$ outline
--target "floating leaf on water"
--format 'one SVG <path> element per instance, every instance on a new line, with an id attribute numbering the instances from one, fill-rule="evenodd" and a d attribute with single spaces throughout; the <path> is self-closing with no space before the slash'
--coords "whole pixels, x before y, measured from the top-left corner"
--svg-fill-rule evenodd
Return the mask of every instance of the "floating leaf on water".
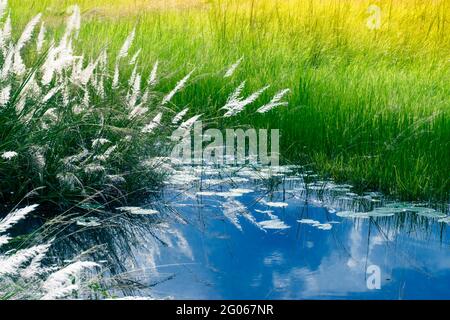
<path id="1" fill-rule="evenodd" d="M 329 223 L 325 223 L 323 224 L 318 221 L 310 219 L 301 219 L 303 220 L 298 220 L 296 221 L 302 224 L 307 224 L 312 226 L 318 229 L 323 230 L 330 230 L 332 229 L 332 225 Z"/>
<path id="2" fill-rule="evenodd" d="M 353 197 L 345 196 L 341 196 L 336 199 L 340 200 L 349 201 L 353 201 L 354 199 Z"/>
<path id="3" fill-rule="evenodd" d="M 128 212 L 132 214 L 139 215 L 155 215 L 159 213 L 159 211 L 152 209 L 146 209 L 139 207 L 120 207 L 116 209 L 118 210 Z"/>
<path id="4" fill-rule="evenodd" d="M 216 192 L 215 195 L 221 197 L 229 198 L 230 197 L 240 197 L 244 194 L 238 192 L 234 192 L 228 191 L 230 192 Z"/>
<path id="5" fill-rule="evenodd" d="M 347 192 L 346 195 L 350 197 L 357 197 L 358 195 L 358 194 L 351 192 Z"/>
<path id="6" fill-rule="evenodd" d="M 450 224 L 450 216 L 446 216 L 446 217 L 439 219 L 438 222 L 443 223 Z"/>
<path id="7" fill-rule="evenodd" d="M 331 191 L 340 192 L 349 192 L 352 190 L 349 188 L 340 186 L 336 186 L 336 187 L 330 189 Z"/>
<path id="8" fill-rule="evenodd" d="M 384 208 L 389 208 L 397 210 L 402 210 L 402 212 L 412 212 L 420 216 L 422 216 L 430 218 L 442 218 L 446 216 L 444 213 L 434 210 L 434 209 L 421 206 L 417 205 L 405 203 L 399 202 L 401 203 L 395 203 L 387 204 Z"/>
<path id="9" fill-rule="evenodd" d="M 301 220 L 297 220 L 299 223 L 304 224 L 317 224 L 321 222 L 315 220 L 309 219 L 303 219 Z"/>
<path id="10" fill-rule="evenodd" d="M 176 174 L 170 177 L 169 182 L 170 184 L 179 185 L 184 185 L 200 180 L 200 178 L 196 176 L 188 174 L 182 174 Z"/>
<path id="11" fill-rule="evenodd" d="M 342 212 L 337 212 L 336 215 L 343 218 L 357 218 L 366 219 L 372 217 L 390 217 L 395 215 L 392 211 L 388 212 L 377 212 L 373 211 L 369 212 L 364 212 L 344 211 L 340 211 Z"/>
<path id="12" fill-rule="evenodd" d="M 288 207 L 288 203 L 284 202 L 268 202 L 264 200 L 262 200 L 261 203 L 270 207 L 274 207 L 283 208 Z"/>
<path id="13" fill-rule="evenodd" d="M 321 230 L 330 230 L 332 229 L 332 225 L 328 223 L 323 224 L 314 225 L 312 225 Z"/>
<path id="14" fill-rule="evenodd" d="M 416 214 L 420 216 L 422 216 L 430 218 L 443 218 L 447 216 L 443 213 L 430 208 L 420 207 L 414 207 L 414 210 L 410 210 L 412 211 Z"/>
<path id="15" fill-rule="evenodd" d="M 251 189 L 238 188 L 234 188 L 236 189 L 230 189 L 229 192 L 240 193 L 242 194 L 251 193 L 255 191 Z"/>
<path id="16" fill-rule="evenodd" d="M 256 209 L 253 211 L 260 213 L 266 214 L 273 213 L 273 210 L 262 210 Z"/>
<path id="17" fill-rule="evenodd" d="M 378 207 L 371 211 L 367 212 L 359 212 L 347 211 L 339 212 L 338 211 L 337 216 L 349 218 L 360 218 L 381 217 L 389 217 L 393 216 L 397 214 L 408 212 L 405 208 L 401 207 Z"/>
<path id="18" fill-rule="evenodd" d="M 397 208 L 391 207 L 393 208 L 387 207 L 379 207 L 372 210 L 374 211 L 368 212 L 369 214 L 382 215 L 386 214 L 391 215 L 407 212 L 408 211 L 403 208 Z"/>
<path id="19" fill-rule="evenodd" d="M 212 196 L 216 195 L 216 192 L 210 191 L 200 191 L 195 194 L 198 196 Z"/>
<path id="20" fill-rule="evenodd" d="M 273 220 L 269 220 L 258 222 L 258 225 L 262 227 L 264 229 L 274 229 L 281 230 L 291 228 L 282 221 L 278 219 L 271 219 Z"/>

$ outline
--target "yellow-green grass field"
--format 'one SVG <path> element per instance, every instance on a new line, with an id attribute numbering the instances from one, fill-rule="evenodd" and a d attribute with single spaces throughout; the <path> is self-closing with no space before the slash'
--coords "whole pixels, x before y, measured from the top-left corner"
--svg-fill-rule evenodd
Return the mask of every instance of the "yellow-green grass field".
<path id="1" fill-rule="evenodd" d="M 222 127 L 248 125 L 281 129 L 282 154 L 288 161 L 309 164 L 317 172 L 337 180 L 350 182 L 363 189 L 381 190 L 395 197 L 414 200 L 449 199 L 450 181 L 450 2 L 445 0 L 383 0 L 379 1 L 345 0 L 244 0 L 237 1 L 101 0 L 62 1 L 58 0 L 10 0 L 13 34 L 18 36 L 31 17 L 41 11 L 49 33 L 60 34 L 69 5 L 78 4 L 82 10 L 82 25 L 76 48 L 82 48 L 87 55 L 96 56 L 106 45 L 111 53 L 118 51 L 127 36 L 136 25 L 136 38 L 131 51 L 142 49 L 139 64 L 147 76 L 155 60 L 160 61 L 164 79 L 157 88 L 165 93 L 182 77 L 195 67 L 194 77 L 188 86 L 173 99 L 180 110 L 188 104 L 194 114 L 203 113 Z M 229 92 L 247 79 L 247 92 L 268 84 L 272 87 L 261 97 L 267 99 L 280 89 L 290 87 L 289 106 L 279 108 L 265 115 L 256 115 L 251 105 L 239 116 L 226 120 L 219 117 Z M 224 79 L 223 72 L 242 56 L 243 61 L 232 78 Z M 376 12 L 368 8 L 380 8 L 380 25 L 373 24 Z"/>

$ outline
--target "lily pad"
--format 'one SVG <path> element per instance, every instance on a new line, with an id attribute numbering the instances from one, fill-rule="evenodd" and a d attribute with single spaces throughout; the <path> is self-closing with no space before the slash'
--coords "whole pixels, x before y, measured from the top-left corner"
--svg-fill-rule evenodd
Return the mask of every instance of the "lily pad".
<path id="1" fill-rule="evenodd" d="M 281 230 L 291 228 L 282 221 L 278 219 L 273 219 L 275 220 L 269 220 L 258 222 L 258 225 L 264 229 L 268 229 Z"/>
<path id="2" fill-rule="evenodd" d="M 151 209 L 146 209 L 139 207 L 120 207 L 116 209 L 119 210 L 131 213 L 131 214 L 140 215 L 155 215 L 159 213 L 157 210 Z"/>
<path id="3" fill-rule="evenodd" d="M 384 207 L 388 208 L 392 208 L 395 209 L 402 210 L 405 212 L 412 212 L 420 216 L 422 216 L 430 218 L 442 218 L 446 216 L 444 213 L 434 210 L 434 209 L 416 205 L 412 205 L 407 203 L 391 203 L 393 204 L 388 204 Z"/>
<path id="4" fill-rule="evenodd" d="M 340 217 L 347 218 L 356 218 L 367 219 L 373 217 L 389 217 L 394 216 L 395 212 L 394 213 L 391 209 L 390 211 L 384 210 L 376 210 L 378 211 L 372 210 L 374 211 L 367 212 L 363 212 L 345 211 L 337 212 L 336 215 Z"/>
<path id="5" fill-rule="evenodd" d="M 438 222 L 449 224 L 450 224 L 450 216 L 446 216 L 446 217 L 439 219 Z"/>

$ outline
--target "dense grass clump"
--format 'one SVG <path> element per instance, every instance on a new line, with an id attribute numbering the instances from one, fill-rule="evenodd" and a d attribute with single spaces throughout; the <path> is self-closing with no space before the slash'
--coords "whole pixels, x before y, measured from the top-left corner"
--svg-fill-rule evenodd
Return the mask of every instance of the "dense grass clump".
<path id="1" fill-rule="evenodd" d="M 339 181 L 349 181 L 363 188 L 380 189 L 394 196 L 406 199 L 447 199 L 450 188 L 449 170 L 450 122 L 450 62 L 449 1 L 378 0 L 373 2 L 357 1 L 319 1 L 299 0 L 279 1 L 259 0 L 237 1 L 146 1 L 76 0 L 64 1 L 47 0 L 26 2 L 12 1 L 14 19 L 25 24 L 32 15 L 41 10 L 48 19 L 47 27 L 62 33 L 60 26 L 68 5 L 78 3 L 87 22 L 80 31 L 78 40 L 90 54 L 97 54 L 105 44 L 111 49 L 118 50 L 127 34 L 136 26 L 136 44 L 141 48 L 140 59 L 144 65 L 152 64 L 158 56 L 163 67 L 179 75 L 189 72 L 194 64 L 202 75 L 172 101 L 181 108 L 187 105 L 197 112 L 212 116 L 220 116 L 219 110 L 226 102 L 229 89 L 248 79 L 246 90 L 252 92 L 268 84 L 290 88 L 289 107 L 279 108 L 267 115 L 255 116 L 254 107 L 248 107 L 240 117 L 219 120 L 219 125 L 226 126 L 241 124 L 282 129 L 283 155 L 292 161 L 310 164 L 318 171 Z M 223 83 L 221 71 L 241 58 L 242 62 L 226 88 Z M 158 89 L 165 92 L 175 84 L 170 76 L 159 83 Z M 262 94 L 261 99 L 268 98 L 276 92 L 271 88 Z M 132 66 L 123 71 L 131 74 Z"/>
<path id="2" fill-rule="evenodd" d="M 151 167 L 144 165 L 146 159 L 154 155 L 156 149 L 161 150 L 162 139 L 156 133 L 162 129 L 161 120 L 154 122 L 157 109 L 150 111 L 151 99 L 158 100 L 158 94 L 151 92 L 151 83 L 141 93 L 141 77 L 137 71 L 125 82 L 119 73 L 119 67 L 128 54 L 128 49 L 133 39 L 129 36 L 116 60 L 117 66 L 113 76 L 107 66 L 108 54 L 104 49 L 97 58 L 87 63 L 82 55 L 76 54 L 72 46 L 80 27 L 80 11 L 74 6 L 72 15 L 68 19 L 64 34 L 58 39 L 46 39 L 44 26 L 35 32 L 42 16 L 38 15 L 28 23 L 17 41 L 12 41 L 10 16 L 2 22 L 1 41 L 0 154 L 0 203 L 14 203 L 26 196 L 63 206 L 89 198 L 103 202 L 128 199 L 129 193 L 135 195 L 152 190 L 162 179 Z M 153 78 L 157 79 L 155 67 Z"/>

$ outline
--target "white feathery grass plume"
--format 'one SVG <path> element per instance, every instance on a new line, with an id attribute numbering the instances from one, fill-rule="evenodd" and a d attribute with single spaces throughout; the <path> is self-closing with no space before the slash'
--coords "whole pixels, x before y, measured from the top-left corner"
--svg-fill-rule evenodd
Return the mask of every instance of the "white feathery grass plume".
<path id="1" fill-rule="evenodd" d="M 6 244 L 8 243 L 11 238 L 7 236 L 0 236 L 0 247 L 1 247 Z"/>
<path id="2" fill-rule="evenodd" d="M 128 36 L 121 48 L 117 57 L 117 60 L 119 60 L 126 57 L 132 44 L 135 37 L 135 27 L 130 34 Z"/>
<path id="3" fill-rule="evenodd" d="M 42 91 L 37 82 L 35 78 L 36 74 L 37 73 L 33 73 L 25 85 L 20 93 L 21 96 L 40 96 L 42 93 Z"/>
<path id="4" fill-rule="evenodd" d="M 36 80 L 36 73 L 33 73 L 26 84 L 23 90 L 24 91 L 29 92 L 36 95 L 40 93 L 41 91 L 41 90 Z"/>
<path id="5" fill-rule="evenodd" d="M 61 88 L 61 86 L 57 86 L 53 87 L 44 97 L 43 96 L 42 103 L 45 103 L 49 101 Z"/>
<path id="6" fill-rule="evenodd" d="M 195 123 L 202 115 L 201 114 L 192 117 L 181 124 L 172 134 L 172 141 L 182 138 L 186 137 L 189 134 L 192 127 Z"/>
<path id="7" fill-rule="evenodd" d="M 38 172 L 42 172 L 46 164 L 45 151 L 43 147 L 39 146 L 31 146 L 30 149 L 30 154 L 32 158 L 32 163 L 38 171 Z"/>
<path id="8" fill-rule="evenodd" d="M 6 47 L 5 43 L 3 39 L 2 29 L 0 29 L 0 49 L 2 54 L 5 55 L 6 51 Z"/>
<path id="9" fill-rule="evenodd" d="M 20 51 L 31 38 L 33 32 L 36 26 L 39 22 L 41 18 L 42 14 L 38 13 L 40 14 L 37 15 L 33 18 L 31 20 L 26 26 L 16 45 L 16 51 Z"/>
<path id="10" fill-rule="evenodd" d="M 160 112 L 154 117 L 152 121 L 143 128 L 141 132 L 144 133 L 150 133 L 159 126 L 162 118 L 162 112 Z"/>
<path id="11" fill-rule="evenodd" d="M 26 263 L 35 257 L 47 251 L 49 245 L 45 244 L 43 245 L 39 245 L 17 251 L 16 253 L 10 256 L 0 256 L 0 276 L 5 275 L 15 275 L 20 272 L 20 268 Z"/>
<path id="12" fill-rule="evenodd" d="M 83 106 L 81 107 L 88 108 L 90 104 L 90 96 L 88 88 L 85 88 L 82 102 L 81 104 Z"/>
<path id="13" fill-rule="evenodd" d="M 243 60 L 243 58 L 242 56 L 239 60 L 232 65 L 230 67 L 226 72 L 224 76 L 224 78 L 228 78 L 232 76 Z"/>
<path id="14" fill-rule="evenodd" d="M 108 61 L 108 56 L 106 48 L 102 50 L 98 58 L 98 64 L 102 70 L 103 71 L 105 71 L 107 67 Z"/>
<path id="15" fill-rule="evenodd" d="M 89 81 L 92 77 L 95 69 L 96 69 L 98 61 L 94 61 L 96 62 L 90 62 L 87 67 L 83 70 L 82 71 L 80 77 L 80 81 L 83 86 L 85 86 Z"/>
<path id="16" fill-rule="evenodd" d="M 109 147 L 103 154 L 95 156 L 94 158 L 97 160 L 104 162 L 109 159 L 112 153 L 117 149 L 117 145 L 112 145 L 114 146 Z"/>
<path id="17" fill-rule="evenodd" d="M 2 40 L 5 45 L 11 38 L 12 31 L 11 20 L 10 14 L 8 14 L 7 20 L 6 20 L 2 30 Z"/>
<path id="18" fill-rule="evenodd" d="M 24 279 L 30 279 L 37 276 L 42 273 L 47 269 L 43 268 L 42 267 L 42 260 L 45 258 L 48 251 L 53 241 L 52 239 L 49 243 L 45 244 L 43 248 L 37 252 L 37 253 L 32 259 L 29 265 L 24 269 L 20 272 L 20 276 Z"/>
<path id="19" fill-rule="evenodd" d="M 159 63 L 159 61 L 156 61 L 149 76 L 147 83 L 150 86 L 154 86 L 157 82 L 157 75 Z"/>
<path id="20" fill-rule="evenodd" d="M 246 82 L 245 79 L 235 90 L 229 97 L 227 100 L 227 104 L 235 101 L 239 100 L 239 98 L 245 86 Z"/>
<path id="21" fill-rule="evenodd" d="M 104 152 L 103 156 L 107 158 L 109 158 L 112 153 L 116 150 L 118 146 L 116 145 L 114 145 L 110 147 Z"/>
<path id="22" fill-rule="evenodd" d="M 128 117 L 130 120 L 137 117 L 142 115 L 146 113 L 148 110 L 148 108 L 144 107 L 142 107 L 142 104 L 141 104 L 137 106 L 131 111 L 129 116 Z"/>
<path id="23" fill-rule="evenodd" d="M 2 19 L 5 13 L 6 9 L 8 5 L 8 1 L 6 0 L 0 0 L 0 19 Z"/>
<path id="24" fill-rule="evenodd" d="M 142 96 L 141 100 L 141 104 L 145 104 L 149 101 L 150 93 L 148 89 L 147 88 Z"/>
<path id="25" fill-rule="evenodd" d="M 269 103 L 261 107 L 256 111 L 259 113 L 265 113 L 279 106 L 287 106 L 288 104 L 288 102 L 280 102 L 283 97 L 290 92 L 290 89 L 286 89 L 279 91 L 272 99 Z"/>
<path id="26" fill-rule="evenodd" d="M 69 6 L 68 11 L 72 10 L 72 14 L 68 19 L 66 25 L 65 37 L 69 37 L 72 32 L 75 32 L 75 36 L 77 37 L 81 26 L 81 14 L 80 9 L 78 5 L 74 5 L 70 7 Z"/>
<path id="27" fill-rule="evenodd" d="M 48 108 L 42 116 L 41 120 L 48 120 L 52 123 L 56 122 L 58 119 L 57 111 L 56 108 Z M 48 126 L 45 122 L 43 125 L 44 129 L 47 129 L 48 127 Z"/>
<path id="28" fill-rule="evenodd" d="M 11 86 L 10 84 L 0 90 L 0 107 L 4 106 L 5 105 L 9 102 L 10 98 L 11 90 Z"/>
<path id="29" fill-rule="evenodd" d="M 35 210 L 38 206 L 39 205 L 35 204 L 16 210 L 15 210 L 7 215 L 4 219 L 0 221 L 0 233 L 2 233 L 6 231 L 11 227 L 21 220 L 25 218 L 29 213 Z"/>
<path id="30" fill-rule="evenodd" d="M 90 62 L 86 68 L 82 70 L 82 59 L 79 59 L 79 64 L 74 67 L 74 71 L 72 77 L 73 84 L 74 83 L 79 84 L 83 86 L 87 85 L 87 84 L 92 77 L 94 71 L 97 66 L 98 60 L 94 62 Z"/>
<path id="31" fill-rule="evenodd" d="M 202 115 L 200 114 L 201 115 L 196 115 L 187 120 L 181 124 L 178 128 L 179 129 L 188 130 L 192 129 L 191 128 L 194 124 Z"/>
<path id="32" fill-rule="evenodd" d="M 129 64 L 130 65 L 135 65 L 139 56 L 141 52 L 141 47 L 133 56 L 130 61 Z"/>
<path id="33" fill-rule="evenodd" d="M 74 104 L 72 107 L 72 112 L 77 115 L 78 115 L 85 111 L 85 107 L 81 104 Z"/>
<path id="34" fill-rule="evenodd" d="M 14 60 L 12 69 L 13 69 L 14 74 L 19 76 L 23 75 L 26 71 L 26 67 L 20 54 L 20 50 L 16 50 L 14 54 Z"/>
<path id="35" fill-rule="evenodd" d="M 141 81 L 141 77 L 138 73 L 135 77 L 134 82 L 131 89 L 131 94 L 128 98 L 128 105 L 132 108 L 136 106 L 136 103 L 138 98 L 140 94 Z"/>
<path id="36" fill-rule="evenodd" d="M 79 280 L 81 273 L 85 271 L 91 269 L 98 268 L 101 266 L 95 262 L 85 261 L 78 261 L 69 265 L 64 268 L 53 273 L 46 279 L 42 286 L 43 290 L 47 293 L 42 297 L 43 300 L 62 298 L 66 297 L 72 293 L 72 291 L 79 289 Z"/>
<path id="37" fill-rule="evenodd" d="M 76 175 L 72 173 L 68 172 L 66 173 L 61 173 L 57 174 L 56 178 L 57 178 L 61 185 L 71 190 L 75 190 L 76 186 L 82 187 L 83 185 Z"/>
<path id="38" fill-rule="evenodd" d="M 119 67 L 117 62 L 115 65 L 115 66 L 113 78 L 112 84 L 112 88 L 115 89 L 118 87 L 119 81 Z"/>
<path id="39" fill-rule="evenodd" d="M 44 22 L 42 22 L 41 25 L 40 29 L 36 42 L 36 49 L 38 54 L 41 53 L 45 40 L 45 36 L 46 30 Z"/>
<path id="40" fill-rule="evenodd" d="M 14 151 L 6 151 L 8 152 L 4 152 L 1 154 L 1 158 L 5 160 L 10 160 L 18 156 L 18 153 Z M 0 231 L 1 233 L 1 229 Z"/>
<path id="41" fill-rule="evenodd" d="M 97 146 L 101 146 L 105 144 L 110 143 L 111 141 L 105 138 L 97 138 L 92 141 L 92 148 L 96 148 Z"/>
<path id="42" fill-rule="evenodd" d="M 120 175 L 106 175 L 107 176 L 105 178 L 111 183 L 115 184 L 119 184 L 126 183 L 126 179 L 124 178 Z"/>
<path id="43" fill-rule="evenodd" d="M 76 57 L 73 56 L 72 43 L 66 39 L 62 39 L 59 45 L 54 48 L 53 43 L 47 55 L 47 57 L 41 68 L 43 73 L 41 81 L 43 85 L 48 85 L 52 80 L 55 74 L 59 74 L 64 70 L 72 66 L 73 62 Z"/>
<path id="44" fill-rule="evenodd" d="M 253 103 L 260 95 L 270 87 L 270 85 L 268 85 L 251 94 L 250 96 L 243 100 L 241 100 L 241 103 L 243 106 L 244 107 L 249 104 Z"/>
<path id="45" fill-rule="evenodd" d="M 81 161 L 86 158 L 90 154 L 88 150 L 84 148 L 83 149 L 83 150 L 77 154 L 64 158 L 61 160 L 63 164 L 68 165 L 76 163 Z"/>
<path id="46" fill-rule="evenodd" d="M 170 101 L 177 92 L 184 88 L 184 87 L 191 76 L 195 70 L 196 69 L 194 69 L 181 80 L 180 80 L 172 91 L 164 97 L 161 104 L 164 105 Z"/>
<path id="47" fill-rule="evenodd" d="M 89 164 L 84 167 L 84 172 L 87 174 L 102 173 L 107 169 L 103 166 L 95 163 L 90 163 L 92 164 Z"/>
<path id="48" fill-rule="evenodd" d="M 67 83 L 67 81 L 63 86 L 61 93 L 62 98 L 63 106 L 66 107 L 68 106 L 71 100 L 70 98 L 69 89 Z"/>
<path id="49" fill-rule="evenodd" d="M 270 87 L 266 86 L 255 92 L 246 98 L 245 99 L 240 97 L 242 91 L 245 85 L 245 81 L 239 85 L 233 93 L 229 97 L 225 106 L 221 108 L 227 110 L 223 117 L 230 117 L 235 115 L 239 113 L 248 105 L 252 103 L 265 91 Z"/>
<path id="50" fill-rule="evenodd" d="M 172 120 L 172 124 L 176 124 L 183 119 L 183 118 L 187 113 L 189 110 L 189 108 L 186 108 L 184 109 L 177 114 L 176 115 Z"/>
<path id="51" fill-rule="evenodd" d="M 15 107 L 17 114 L 20 114 L 23 110 L 25 106 L 26 102 L 26 97 L 25 95 L 21 95 L 19 99 L 15 104 Z M 29 117 L 28 119 L 24 119 L 25 121 L 25 122 L 29 120 Z M 28 114 L 31 115 L 31 114 L 32 113 Z"/>
<path id="52" fill-rule="evenodd" d="M 93 76 L 92 81 L 93 86 L 98 95 L 102 98 L 106 97 L 105 96 L 104 83 L 104 76 L 102 73 L 99 77 L 98 72 L 99 71 L 95 71 Z"/>
<path id="53" fill-rule="evenodd" d="M 135 81 L 136 75 L 138 74 L 137 71 L 137 65 L 135 65 L 132 72 L 128 82 L 129 86 L 132 87 Z"/>
<path id="54" fill-rule="evenodd" d="M 83 59 L 81 58 L 77 58 L 73 60 L 72 65 L 72 80 L 74 83 L 74 79 L 78 77 L 82 70 L 83 66 Z"/>
<path id="55" fill-rule="evenodd" d="M 14 55 L 14 49 L 12 45 L 10 45 L 8 50 L 4 59 L 3 66 L 1 70 L 0 78 L 1 80 L 5 80 L 8 76 L 10 73 L 12 69 L 14 60 L 13 61 Z"/>
<path id="56" fill-rule="evenodd" d="M 52 40 L 51 46 L 47 54 L 47 57 L 42 66 L 42 69 L 43 73 L 41 81 L 43 85 L 46 85 L 50 83 L 52 79 L 55 72 L 56 66 L 56 61 L 59 49 L 56 47 L 54 47 L 54 43 Z"/>
<path id="57" fill-rule="evenodd" d="M 66 298 L 70 296 L 75 292 L 79 290 L 79 285 L 68 285 L 68 286 L 56 289 L 51 292 L 49 292 L 40 298 L 40 300 L 53 300 L 62 299 Z"/>

